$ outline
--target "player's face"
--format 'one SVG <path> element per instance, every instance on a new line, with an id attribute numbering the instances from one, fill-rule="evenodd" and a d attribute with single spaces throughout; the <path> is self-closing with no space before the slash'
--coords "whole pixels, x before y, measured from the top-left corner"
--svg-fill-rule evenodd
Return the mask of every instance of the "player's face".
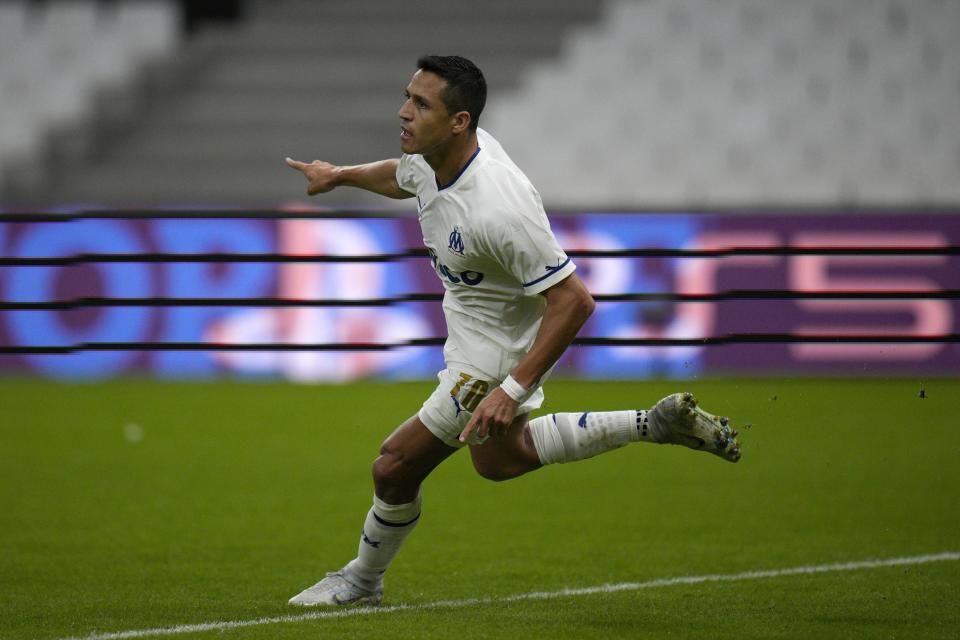
<path id="1" fill-rule="evenodd" d="M 400 146 L 403 153 L 428 155 L 440 149 L 449 142 L 453 135 L 454 120 L 442 100 L 441 95 L 447 84 L 445 80 L 431 72 L 417 70 L 405 91 L 406 98 L 398 114 L 401 124 Z"/>

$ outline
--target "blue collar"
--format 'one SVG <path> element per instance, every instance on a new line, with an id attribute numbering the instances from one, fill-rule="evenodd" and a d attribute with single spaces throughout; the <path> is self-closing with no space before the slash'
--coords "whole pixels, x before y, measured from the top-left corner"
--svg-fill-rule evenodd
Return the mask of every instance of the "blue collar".
<path id="1" fill-rule="evenodd" d="M 453 185 L 460 178 L 480 152 L 481 148 L 478 146 L 477 150 L 472 155 L 458 173 L 454 176 L 450 182 L 445 185 L 441 185 L 435 175 L 435 179 L 437 186 L 439 192 Z"/>

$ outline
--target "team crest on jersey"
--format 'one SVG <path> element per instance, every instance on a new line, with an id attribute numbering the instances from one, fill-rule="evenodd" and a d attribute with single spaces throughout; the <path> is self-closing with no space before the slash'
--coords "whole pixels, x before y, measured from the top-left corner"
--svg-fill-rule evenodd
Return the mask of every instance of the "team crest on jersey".
<path id="1" fill-rule="evenodd" d="M 464 241 L 459 227 L 455 226 L 449 237 L 448 249 L 455 254 L 462 256 L 464 255 Z"/>

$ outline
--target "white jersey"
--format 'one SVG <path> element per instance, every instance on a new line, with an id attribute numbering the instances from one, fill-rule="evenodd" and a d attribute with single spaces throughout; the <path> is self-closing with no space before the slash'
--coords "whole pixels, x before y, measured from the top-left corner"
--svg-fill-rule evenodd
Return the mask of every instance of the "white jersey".
<path id="1" fill-rule="evenodd" d="M 448 333 L 443 356 L 448 367 L 488 380 L 502 381 L 533 344 L 547 303 L 540 293 L 570 275 L 576 267 L 559 246 L 551 230 L 538 192 L 491 135 L 478 127 L 479 150 L 449 185 L 438 186 L 433 170 L 420 155 L 402 155 L 396 174 L 399 187 L 416 195 L 423 238 L 434 267 L 445 288 L 443 306 Z"/>

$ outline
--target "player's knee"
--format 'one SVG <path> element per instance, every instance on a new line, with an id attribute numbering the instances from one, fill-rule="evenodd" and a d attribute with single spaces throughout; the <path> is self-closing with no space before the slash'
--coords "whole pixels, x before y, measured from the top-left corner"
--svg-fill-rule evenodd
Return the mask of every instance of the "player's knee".
<path id="1" fill-rule="evenodd" d="M 381 454 L 374 462 L 372 466 L 372 473 L 375 487 L 394 487 L 401 488 L 413 482 L 417 482 L 416 471 L 411 465 L 407 463 L 403 456 L 389 450 L 381 450 Z"/>
<path id="2" fill-rule="evenodd" d="M 402 471 L 401 466 L 394 457 L 381 454 L 374 462 L 372 466 L 372 474 L 375 485 L 382 485 L 395 484 L 402 479 Z"/>

